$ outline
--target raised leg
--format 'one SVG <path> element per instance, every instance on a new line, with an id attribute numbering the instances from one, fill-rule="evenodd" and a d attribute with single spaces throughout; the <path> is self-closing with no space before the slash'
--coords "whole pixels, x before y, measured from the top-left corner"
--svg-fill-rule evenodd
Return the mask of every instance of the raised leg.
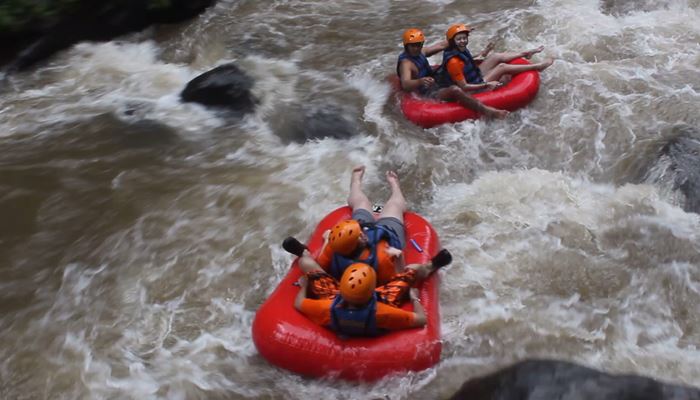
<path id="1" fill-rule="evenodd" d="M 541 71 L 547 68 L 553 64 L 554 60 L 553 58 L 549 58 L 541 63 L 523 65 L 503 64 L 499 64 L 488 72 L 484 74 L 483 79 L 486 81 L 498 81 L 503 75 L 514 75 L 523 72 L 533 70 Z"/>
<path id="2" fill-rule="evenodd" d="M 396 218 L 403 223 L 403 215 L 407 207 L 406 201 L 401 190 L 397 174 L 393 171 L 388 171 L 385 175 L 391 189 L 391 195 L 385 204 L 382 213 L 380 214 L 380 218 L 385 217 L 392 217 Z"/>
<path id="3" fill-rule="evenodd" d="M 364 164 L 353 168 L 351 175 L 350 190 L 348 198 L 348 204 L 353 210 L 358 209 L 362 209 L 371 210 L 371 203 L 366 195 L 362 190 L 362 180 L 365 170 Z"/>
<path id="4" fill-rule="evenodd" d="M 502 63 L 507 63 L 517 58 L 525 58 L 529 59 L 533 55 L 540 52 L 544 50 L 544 46 L 540 46 L 540 47 L 533 49 L 520 52 L 513 52 L 495 53 L 487 57 L 479 64 L 479 68 L 484 76 L 490 71 L 497 66 Z"/>

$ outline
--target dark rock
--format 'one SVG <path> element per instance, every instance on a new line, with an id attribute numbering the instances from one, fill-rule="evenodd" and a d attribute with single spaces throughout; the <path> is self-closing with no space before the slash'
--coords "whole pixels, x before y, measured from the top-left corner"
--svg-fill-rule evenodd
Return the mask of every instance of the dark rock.
<path id="1" fill-rule="evenodd" d="M 464 383 L 458 392 L 453 395 L 450 399 L 479 400 L 638 400 L 700 400 L 700 390 L 682 386 L 663 383 L 650 378 L 633 375 L 614 375 L 598 371 L 572 363 L 549 360 L 531 360 L 518 363 L 512 366 L 483 377 L 470 380 Z"/>
<path id="2" fill-rule="evenodd" d="M 678 193 L 671 196 L 687 211 L 700 213 L 700 132 L 688 125 L 678 125 L 673 128 L 670 135 L 665 135 L 664 139 L 655 143 L 658 149 L 655 160 L 647 168 L 641 181 L 654 184 L 660 187 L 662 191 L 667 191 Z"/>
<path id="3" fill-rule="evenodd" d="M 183 21 L 196 15 L 212 4 L 216 0 L 171 0 L 164 6 L 155 8 L 151 2 L 140 0 L 82 1 L 69 13 L 54 21 L 46 22 L 47 26 L 29 26 L 18 32 L 0 35 L 0 45 L 7 52 L 20 52 L 6 68 L 7 73 L 19 71 L 64 49 L 79 41 L 88 40 L 100 41 L 107 40 L 127 33 L 141 30 L 154 23 L 173 23 Z M 4 53 L 0 59 L 5 60 L 10 59 L 12 54 Z"/>
<path id="4" fill-rule="evenodd" d="M 669 0 L 601 0 L 601 9 L 606 14 L 618 16 L 630 14 L 636 12 L 648 12 L 660 9 L 668 9 L 671 3 Z"/>
<path id="5" fill-rule="evenodd" d="M 303 107 L 296 106 L 283 111 L 282 116 L 276 120 L 272 121 L 273 129 L 285 142 L 292 142 L 303 143 L 310 140 L 314 140 L 326 138 L 346 139 L 358 134 L 358 129 L 353 120 L 355 119 L 347 117 L 349 113 L 334 105 L 324 105 L 320 107 L 307 106 Z"/>
<path id="6" fill-rule="evenodd" d="M 682 135 L 672 139 L 662 148 L 661 153 L 669 157 L 671 161 L 671 167 L 674 172 L 674 189 L 680 190 L 685 197 L 685 201 L 683 205 L 684 209 L 691 212 L 700 213 L 700 139 L 696 136 Z"/>
<path id="7" fill-rule="evenodd" d="M 230 63 L 215 68 L 197 77 L 188 83 L 181 94 L 182 100 L 186 102 L 195 102 L 209 106 L 221 106 L 237 112 L 244 113 L 253 111 L 256 103 L 256 99 L 252 95 L 250 91 L 253 85 L 254 81 L 234 64 Z"/>

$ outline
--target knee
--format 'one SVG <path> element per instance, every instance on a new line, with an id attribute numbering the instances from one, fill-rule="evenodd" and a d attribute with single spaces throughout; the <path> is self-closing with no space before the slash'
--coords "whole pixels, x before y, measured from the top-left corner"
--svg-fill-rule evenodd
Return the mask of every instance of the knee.
<path id="1" fill-rule="evenodd" d="M 463 99 L 467 96 L 462 89 L 455 85 L 453 85 L 449 87 L 449 93 L 452 98 L 457 99 Z"/>
<path id="2" fill-rule="evenodd" d="M 505 72 L 506 69 L 508 64 L 501 62 L 494 68 L 495 71 L 500 72 Z"/>
<path id="3" fill-rule="evenodd" d="M 462 91 L 458 86 L 453 85 L 448 88 L 448 91 L 451 96 L 458 96 L 464 93 Z"/>

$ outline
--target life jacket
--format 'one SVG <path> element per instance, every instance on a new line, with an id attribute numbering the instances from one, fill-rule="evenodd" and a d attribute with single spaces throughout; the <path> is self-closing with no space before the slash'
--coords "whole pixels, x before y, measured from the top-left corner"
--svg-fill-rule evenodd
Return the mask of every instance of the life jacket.
<path id="1" fill-rule="evenodd" d="M 400 79 L 400 65 L 403 60 L 409 60 L 416 66 L 418 70 L 418 74 L 417 79 L 419 78 L 428 77 L 433 75 L 433 70 L 426 56 L 422 53 L 419 55 L 414 57 L 410 55 L 404 51 L 399 55 L 396 69 L 397 75 Z"/>
<path id="2" fill-rule="evenodd" d="M 443 53 L 443 60 L 436 74 L 438 78 L 437 81 L 440 86 L 444 87 L 456 84 L 452 80 L 447 69 L 447 64 L 450 59 L 454 57 L 459 57 L 464 63 L 463 73 L 468 84 L 477 84 L 484 83 L 484 81 L 480 71 L 468 49 L 462 52 L 455 48 L 446 50 Z"/>
<path id="3" fill-rule="evenodd" d="M 383 330 L 378 329 L 376 325 L 376 312 L 377 302 L 380 301 L 376 291 L 366 306 L 359 309 L 354 309 L 348 308 L 347 304 L 340 295 L 336 296 L 331 307 L 331 323 L 330 327 L 337 333 L 342 336 L 378 336 Z"/>
<path id="4" fill-rule="evenodd" d="M 369 256 L 363 259 L 359 258 L 350 258 L 334 252 L 333 254 L 329 274 L 339 281 L 345 269 L 352 264 L 359 262 L 367 264 L 374 268 L 375 272 L 379 272 L 378 269 L 377 244 L 382 240 L 386 240 L 391 247 L 397 248 L 401 249 L 401 243 L 396 232 L 392 229 L 383 225 L 377 225 L 373 223 L 363 223 L 362 225 L 364 232 L 367 237 L 367 248 L 369 251 Z"/>

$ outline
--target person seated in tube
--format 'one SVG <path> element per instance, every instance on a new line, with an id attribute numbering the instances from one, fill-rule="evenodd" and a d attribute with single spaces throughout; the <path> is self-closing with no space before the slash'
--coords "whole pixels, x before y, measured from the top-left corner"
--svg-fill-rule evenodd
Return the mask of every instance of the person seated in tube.
<path id="1" fill-rule="evenodd" d="M 451 254 L 445 248 L 428 263 L 407 265 L 403 273 L 395 274 L 386 285 L 376 287 L 376 270 L 365 263 L 352 263 L 344 272 L 339 282 L 328 274 L 307 254 L 302 256 L 299 265 L 303 273 L 298 282 L 301 288 L 294 302 L 295 308 L 315 323 L 330 328 L 342 337 L 359 336 L 373 337 L 387 331 L 419 327 L 424 326 L 427 322 L 425 311 L 418 298 L 418 289 L 412 287 L 417 280 L 423 279 L 439 268 L 451 262 Z M 413 302 L 413 311 L 407 311 L 399 308 L 408 295 Z"/>
<path id="2" fill-rule="evenodd" d="M 477 64 L 479 59 L 472 56 L 467 47 L 469 40 L 469 33 L 473 30 L 466 24 L 456 24 L 449 27 L 446 33 L 446 38 L 448 42 L 448 47 L 443 53 L 443 60 L 436 73 L 439 86 L 451 86 L 455 85 L 463 91 L 469 92 L 494 89 L 503 85 L 502 80 L 504 81 L 514 74 L 532 70 L 541 71 L 552 65 L 554 61 L 551 57 L 541 63 L 521 65 L 506 64 L 516 58 L 529 58 L 533 55 L 542 51 L 545 47 L 541 46 L 535 49 L 520 52 L 494 53 L 486 56 Z M 487 49 L 486 54 L 491 50 Z"/>
<path id="3" fill-rule="evenodd" d="M 394 171 L 387 171 L 386 177 L 391 193 L 376 221 L 371 210 L 372 204 L 362 189 L 362 181 L 366 166 L 362 165 L 353 168 L 351 175 L 349 195 L 347 201 L 352 210 L 351 220 L 341 221 L 331 229 L 324 232 L 324 243 L 322 248 L 314 262 L 338 281 L 347 267 L 355 262 L 362 262 L 370 265 L 376 270 L 378 282 L 382 285 L 403 268 L 402 251 L 406 243 L 403 215 L 407 208 L 406 201 L 401 190 L 398 177 Z M 283 247 L 291 253 L 301 257 L 307 248 L 291 236 L 283 241 Z"/>
<path id="4" fill-rule="evenodd" d="M 508 115 L 508 111 L 494 108 L 486 105 L 466 93 L 457 86 L 453 85 L 446 85 L 440 86 L 436 85 L 435 72 L 426 58 L 447 48 L 449 44 L 449 40 L 433 45 L 424 48 L 425 37 L 421 30 L 412 28 L 406 30 L 403 34 L 404 51 L 399 55 L 397 63 L 397 74 L 400 80 L 401 88 L 407 92 L 415 92 L 425 97 L 457 102 L 463 106 L 490 117 L 502 118 Z"/>

